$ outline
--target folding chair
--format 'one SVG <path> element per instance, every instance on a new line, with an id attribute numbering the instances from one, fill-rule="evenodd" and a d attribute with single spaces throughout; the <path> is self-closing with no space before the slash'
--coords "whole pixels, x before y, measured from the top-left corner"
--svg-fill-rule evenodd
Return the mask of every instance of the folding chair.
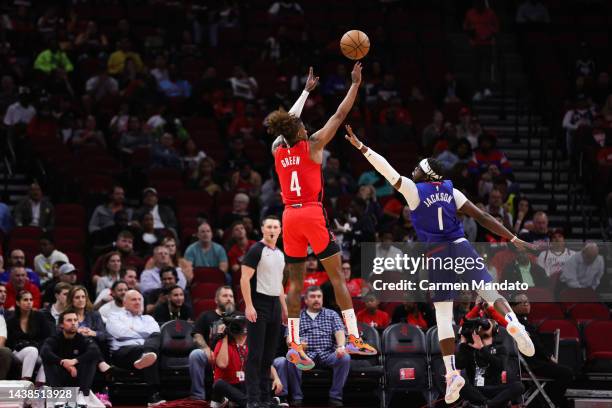
<path id="1" fill-rule="evenodd" d="M 556 408 L 544 389 L 547 383 L 554 381 L 549 378 L 539 377 L 533 372 L 524 358 L 519 354 L 521 366 L 526 372 L 522 374 L 521 378 L 523 382 L 530 383 L 530 387 L 526 389 L 525 393 L 523 397 L 525 401 L 523 405 L 528 406 L 538 394 L 542 394 L 542 396 L 550 408 Z M 560 329 L 556 329 L 553 333 L 541 333 L 544 337 L 548 334 L 553 334 L 554 356 L 558 360 L 559 351 Z"/>

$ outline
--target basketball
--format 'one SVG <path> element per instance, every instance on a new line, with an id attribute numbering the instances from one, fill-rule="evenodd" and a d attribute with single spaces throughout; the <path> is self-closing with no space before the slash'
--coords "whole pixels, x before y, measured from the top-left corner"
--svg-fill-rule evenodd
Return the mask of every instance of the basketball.
<path id="1" fill-rule="evenodd" d="M 368 54 L 370 47 L 370 42 L 367 34 L 359 30 L 350 30 L 343 35 L 340 42 L 340 47 L 343 55 L 352 60 L 359 60 L 363 58 Z"/>

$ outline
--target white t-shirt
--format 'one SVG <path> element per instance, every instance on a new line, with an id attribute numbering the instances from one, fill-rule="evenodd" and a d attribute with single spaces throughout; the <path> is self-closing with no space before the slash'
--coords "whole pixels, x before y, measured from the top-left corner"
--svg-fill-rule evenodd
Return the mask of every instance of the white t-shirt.
<path id="1" fill-rule="evenodd" d="M 416 209 L 420 203 L 420 199 L 417 187 L 415 183 L 410 179 L 406 177 L 402 176 L 401 181 L 399 192 L 403 195 L 407 202 L 410 210 Z M 460 191 L 454 188 L 453 189 L 453 195 L 456 205 L 457 209 L 459 209 L 468 201 L 466 196 Z"/>
<path id="2" fill-rule="evenodd" d="M 116 305 L 115 301 L 114 301 L 107 303 L 98 310 L 105 324 L 109 318 L 114 314 L 118 313 L 125 310 L 124 307 L 120 307 Z"/>
<path id="3" fill-rule="evenodd" d="M 566 262 L 566 261 L 576 252 L 566 247 L 562 253 L 556 253 L 550 250 L 547 250 L 540 253 L 537 259 L 538 265 L 542 267 L 545 271 L 548 276 L 558 273 L 562 271 L 563 266 Z"/>
<path id="4" fill-rule="evenodd" d="M 40 213 L 40 202 L 35 202 L 31 201 L 32 219 L 31 224 L 29 224 L 33 226 L 37 226 L 39 225 Z"/>
<path id="5" fill-rule="evenodd" d="M 24 124 L 28 124 L 33 117 L 34 117 L 36 113 L 36 109 L 31 105 L 24 108 L 18 101 L 8 107 L 4 119 L 4 124 L 8 126 L 13 126 L 20 123 Z"/>

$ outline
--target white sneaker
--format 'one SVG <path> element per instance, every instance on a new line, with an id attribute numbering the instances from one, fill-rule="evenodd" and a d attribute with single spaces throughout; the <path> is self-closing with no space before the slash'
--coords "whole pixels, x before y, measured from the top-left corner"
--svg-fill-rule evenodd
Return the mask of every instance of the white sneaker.
<path id="1" fill-rule="evenodd" d="M 210 408 L 224 408 L 228 406 L 229 401 L 225 396 L 222 402 L 210 401 Z"/>
<path id="2" fill-rule="evenodd" d="M 450 372 L 446 375 L 446 386 L 445 403 L 449 404 L 453 403 L 459 399 L 460 395 L 460 391 L 464 385 L 465 381 L 458 370 Z"/>
<path id="3" fill-rule="evenodd" d="M 531 358 L 535 353 L 535 349 L 532 341 L 528 333 L 525 329 L 523 325 L 516 321 L 508 322 L 507 328 L 507 332 L 513 337 L 517 344 L 519 351 L 524 355 Z"/>
<path id="4" fill-rule="evenodd" d="M 481 101 L 483 98 L 482 94 L 480 93 L 482 92 L 477 92 L 473 97 L 473 101 Z"/>
<path id="5" fill-rule="evenodd" d="M 151 366 L 155 363 L 157 359 L 157 355 L 156 354 L 152 352 L 148 352 L 143 354 L 140 359 L 136 360 L 133 364 L 135 368 L 140 370 Z"/>
<path id="6" fill-rule="evenodd" d="M 87 403 L 87 399 L 82 392 L 83 391 L 79 391 L 77 398 L 77 405 L 80 406 L 87 406 L 88 402 Z"/>
<path id="7" fill-rule="evenodd" d="M 492 95 L 492 93 L 490 89 L 488 88 L 487 87 L 484 91 L 484 97 L 491 97 Z"/>
<path id="8" fill-rule="evenodd" d="M 89 394 L 89 395 L 85 398 L 87 402 L 87 407 L 90 408 L 105 408 L 106 406 L 91 390 Z"/>

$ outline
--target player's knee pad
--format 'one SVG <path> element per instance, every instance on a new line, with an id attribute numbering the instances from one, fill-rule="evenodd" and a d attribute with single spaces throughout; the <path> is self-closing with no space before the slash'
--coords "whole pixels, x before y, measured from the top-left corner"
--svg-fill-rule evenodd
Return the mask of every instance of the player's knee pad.
<path id="1" fill-rule="evenodd" d="M 439 340 L 451 338 L 455 339 L 455 335 L 453 329 L 453 301 L 445 301 L 443 302 L 434 302 L 437 324 L 438 332 L 438 336 Z"/>
<path id="2" fill-rule="evenodd" d="M 495 302 L 499 299 L 504 298 L 495 290 L 478 290 L 478 293 L 489 306 L 493 306 Z"/>

